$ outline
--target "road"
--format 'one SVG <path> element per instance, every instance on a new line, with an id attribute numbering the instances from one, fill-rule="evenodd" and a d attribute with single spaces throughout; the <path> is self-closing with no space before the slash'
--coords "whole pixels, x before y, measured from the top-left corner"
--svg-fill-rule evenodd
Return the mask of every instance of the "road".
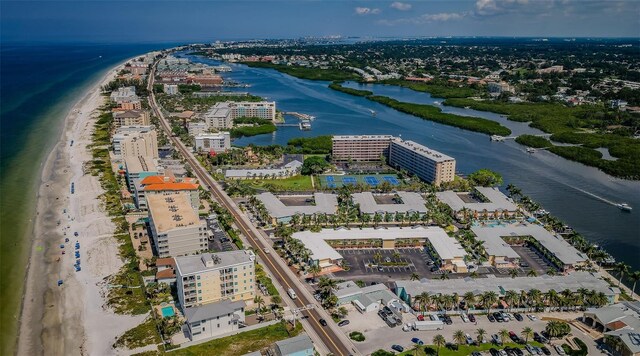
<path id="1" fill-rule="evenodd" d="M 281 259 L 277 254 L 265 253 L 265 249 L 269 246 L 256 227 L 251 224 L 239 208 L 223 190 L 221 186 L 214 180 L 178 137 L 172 137 L 171 127 L 159 108 L 153 92 L 153 85 L 157 61 L 150 72 L 148 85 L 149 95 L 149 104 L 159 120 L 168 137 L 188 162 L 197 178 L 203 183 L 203 188 L 209 191 L 216 200 L 231 213 L 239 230 L 246 238 L 264 263 L 275 280 L 284 290 L 293 289 L 298 297 L 292 301 L 296 307 L 300 308 L 310 305 L 317 305 L 316 301 L 302 283 Z M 314 332 L 322 341 L 327 350 L 336 355 L 343 355 L 358 354 L 355 348 L 342 332 L 336 329 L 337 327 L 326 312 L 320 306 L 312 309 L 301 312 Z M 327 320 L 328 326 L 324 327 L 319 323 L 320 318 Z"/>

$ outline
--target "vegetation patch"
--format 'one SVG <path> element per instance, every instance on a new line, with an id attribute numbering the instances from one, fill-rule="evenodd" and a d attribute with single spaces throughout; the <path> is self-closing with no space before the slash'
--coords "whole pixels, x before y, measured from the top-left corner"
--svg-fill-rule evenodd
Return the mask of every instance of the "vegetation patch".
<path id="1" fill-rule="evenodd" d="M 254 117 L 242 117 L 234 120 L 234 125 L 249 125 L 247 126 L 237 126 L 233 128 L 230 132 L 233 138 L 245 137 L 254 136 L 258 135 L 271 133 L 276 131 L 276 127 L 271 120 Z"/>
<path id="2" fill-rule="evenodd" d="M 332 136 L 328 135 L 322 135 L 324 136 L 310 137 L 303 137 L 290 139 L 287 143 L 287 153 L 310 154 L 330 154 L 332 147 Z"/>
<path id="3" fill-rule="evenodd" d="M 532 135 L 525 135 L 527 134 L 519 136 L 514 140 L 518 143 L 529 147 L 538 148 L 548 148 L 554 145 L 547 139 L 543 137 Z"/>
<path id="4" fill-rule="evenodd" d="M 242 62 L 250 67 L 263 68 L 270 68 L 278 71 L 298 78 L 312 80 L 334 81 L 355 80 L 359 80 L 360 78 L 356 73 L 336 68 L 323 69 L 319 68 L 311 68 L 299 66 L 291 66 L 278 64 L 274 64 L 269 62 Z"/>
<path id="5" fill-rule="evenodd" d="M 480 93 L 479 89 L 474 87 L 462 86 L 462 87 L 457 84 L 452 84 L 445 81 L 439 81 L 435 80 L 427 83 L 419 82 L 414 82 L 398 79 L 390 79 L 388 80 L 382 81 L 383 84 L 401 86 L 417 91 L 424 92 L 428 92 L 432 97 L 445 98 L 465 98 L 477 95 Z"/>
<path id="6" fill-rule="evenodd" d="M 117 339 L 113 346 L 122 348 L 133 349 L 149 345 L 161 343 L 161 339 L 157 329 L 155 320 L 152 316 L 148 316 L 143 323 L 138 325 L 132 329 L 128 330 Z"/>
<path id="7" fill-rule="evenodd" d="M 344 88 L 341 84 L 344 82 L 334 82 L 329 85 L 331 89 L 352 95 L 365 97 L 373 95 L 373 92 L 366 90 L 362 90 L 345 87 Z"/>
<path id="8" fill-rule="evenodd" d="M 250 184 L 252 188 L 259 189 L 264 189 L 272 192 L 285 191 L 308 191 L 313 190 L 312 180 L 311 176 L 299 175 L 291 177 L 280 179 L 272 179 L 252 180 Z"/>
<path id="9" fill-rule="evenodd" d="M 361 342 L 365 341 L 366 338 L 365 337 L 361 332 L 357 331 L 354 331 L 350 333 L 349 336 L 352 340 L 359 342 Z"/>

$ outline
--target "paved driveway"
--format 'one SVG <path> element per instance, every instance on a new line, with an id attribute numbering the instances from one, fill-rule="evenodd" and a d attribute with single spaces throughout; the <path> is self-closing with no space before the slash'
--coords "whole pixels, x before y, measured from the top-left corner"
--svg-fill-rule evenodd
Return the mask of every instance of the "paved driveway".
<path id="1" fill-rule="evenodd" d="M 415 248 L 399 248 L 394 250 L 380 249 L 342 249 L 338 251 L 352 268 L 348 271 L 343 271 L 334 273 L 335 277 L 342 279 L 361 280 L 367 282 L 376 282 L 381 283 L 404 279 L 410 279 L 411 274 L 416 273 L 422 278 L 437 278 L 437 275 L 429 271 L 430 266 L 427 265 L 427 261 L 431 260 L 423 249 Z M 382 256 L 381 263 L 387 260 L 400 262 L 402 266 L 383 266 L 377 267 L 378 263 L 374 257 L 378 251 Z M 393 253 L 397 251 L 400 255 L 399 259 L 394 258 Z"/>

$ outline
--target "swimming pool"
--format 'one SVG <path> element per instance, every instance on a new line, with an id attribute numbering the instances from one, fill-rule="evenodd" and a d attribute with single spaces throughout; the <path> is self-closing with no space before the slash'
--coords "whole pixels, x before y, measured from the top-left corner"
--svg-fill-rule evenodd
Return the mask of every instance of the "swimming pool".
<path id="1" fill-rule="evenodd" d="M 167 306 L 162 308 L 161 307 L 162 316 L 165 317 L 165 318 L 174 316 L 175 314 L 174 308 L 171 306 Z"/>

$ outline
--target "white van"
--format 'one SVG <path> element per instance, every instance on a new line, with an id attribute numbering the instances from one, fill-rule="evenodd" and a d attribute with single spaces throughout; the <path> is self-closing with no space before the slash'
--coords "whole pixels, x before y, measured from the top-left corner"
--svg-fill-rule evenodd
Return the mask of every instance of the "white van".
<path id="1" fill-rule="evenodd" d="M 287 292 L 288 294 L 291 298 L 292 299 L 296 299 L 297 297 L 297 296 L 295 292 L 292 288 L 289 288 Z"/>

